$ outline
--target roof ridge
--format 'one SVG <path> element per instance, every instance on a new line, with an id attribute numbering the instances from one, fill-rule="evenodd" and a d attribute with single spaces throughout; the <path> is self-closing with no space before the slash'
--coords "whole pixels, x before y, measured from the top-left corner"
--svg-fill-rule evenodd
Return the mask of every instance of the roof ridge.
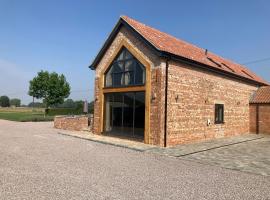
<path id="1" fill-rule="evenodd" d="M 166 35 L 175 39 L 179 41 L 180 42 L 184 43 L 188 45 L 191 45 L 199 50 L 203 50 L 204 51 L 205 49 L 198 46 L 197 45 L 190 42 L 188 42 L 168 33 L 155 28 L 143 23 L 138 21 L 134 19 L 124 15 L 125 16 L 119 16 L 123 19 L 128 23 L 129 22 L 124 19 L 126 18 L 130 20 L 132 20 L 151 29 L 152 29 L 163 34 L 167 34 Z M 130 25 L 134 28 L 131 24 Z"/>
<path id="2" fill-rule="evenodd" d="M 220 58 L 225 61 L 234 63 L 235 64 L 240 66 L 245 69 L 245 66 L 241 64 L 237 63 L 237 62 L 230 58 L 226 58 L 215 53 L 206 48 L 205 49 L 201 47 L 200 47 L 197 45 L 187 41 L 181 39 L 176 37 L 177 36 L 172 35 L 168 33 L 155 28 L 138 21 L 125 15 L 124 15 L 120 17 L 126 21 L 125 18 L 127 18 L 127 19 L 135 21 L 136 23 L 140 23 L 140 24 L 145 26 L 149 28 L 159 32 L 175 39 L 179 41 L 188 45 L 190 45 L 196 48 L 196 49 L 204 52 L 206 49 L 208 52 L 208 54 L 212 54 L 212 56 L 216 56 Z M 133 27 L 131 23 L 130 25 Z M 128 24 L 128 21 L 127 22 Z M 206 57 L 207 59 L 207 56 Z"/>
<path id="3" fill-rule="evenodd" d="M 156 48 L 161 51 L 167 52 L 172 54 L 190 59 L 212 67 L 219 67 L 215 63 L 211 62 L 206 58 L 208 57 L 212 58 L 215 62 L 222 65 L 223 62 L 234 70 L 227 69 L 229 67 L 223 68 L 223 70 L 237 75 L 243 77 L 260 82 L 264 84 L 270 84 L 250 70 L 249 68 L 231 59 L 223 57 L 213 52 L 207 50 L 207 55 L 206 53 L 206 49 L 200 47 L 194 44 L 178 38 L 168 33 L 164 32 L 145 24 L 138 21 L 127 16 L 121 16 L 120 18 L 124 20 L 127 23 L 146 39 L 149 42 Z M 147 33 L 151 31 L 151 34 Z"/>

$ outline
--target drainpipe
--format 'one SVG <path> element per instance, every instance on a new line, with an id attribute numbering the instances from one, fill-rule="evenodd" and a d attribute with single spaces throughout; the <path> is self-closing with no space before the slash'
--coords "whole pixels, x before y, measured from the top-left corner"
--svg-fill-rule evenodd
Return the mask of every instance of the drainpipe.
<path id="1" fill-rule="evenodd" d="M 167 104 L 168 88 L 168 74 L 169 62 L 169 58 L 167 58 L 166 61 L 166 70 L 165 74 L 166 72 L 165 79 L 165 110 L 164 125 L 164 147 L 167 147 L 167 106 L 168 108 Z"/>

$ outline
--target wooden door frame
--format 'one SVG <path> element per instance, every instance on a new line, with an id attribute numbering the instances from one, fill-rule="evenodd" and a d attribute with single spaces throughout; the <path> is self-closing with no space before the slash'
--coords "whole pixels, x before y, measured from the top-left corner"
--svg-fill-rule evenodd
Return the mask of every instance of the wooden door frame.
<path id="1" fill-rule="evenodd" d="M 100 101 L 101 112 L 100 123 L 99 132 L 101 133 L 105 132 L 104 131 L 105 105 L 104 94 L 108 93 L 117 92 L 134 92 L 145 91 L 145 117 L 144 138 L 144 143 L 149 144 L 150 138 L 150 107 L 151 86 L 151 67 L 150 63 L 146 59 L 142 57 L 138 51 L 129 44 L 124 38 L 120 43 L 107 63 L 105 68 L 101 71 L 101 75 L 99 83 L 100 93 L 100 97 L 99 95 Z M 107 70 L 111 65 L 111 64 L 120 51 L 124 46 L 135 58 L 141 62 L 141 63 L 145 68 L 146 76 L 145 85 L 141 86 L 130 86 L 126 87 L 110 88 L 106 88 L 104 87 L 105 79 L 105 74 Z"/>

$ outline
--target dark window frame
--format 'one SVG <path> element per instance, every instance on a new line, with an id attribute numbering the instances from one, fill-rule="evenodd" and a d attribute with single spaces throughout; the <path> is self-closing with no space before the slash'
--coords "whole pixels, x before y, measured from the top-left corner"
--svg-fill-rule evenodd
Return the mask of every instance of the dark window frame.
<path id="1" fill-rule="evenodd" d="M 104 79 L 104 87 L 107 88 L 119 88 L 137 86 L 144 86 L 146 81 L 146 70 L 144 65 L 135 57 L 129 52 L 127 48 L 123 47 L 122 48 L 117 55 L 104 74 L 105 78 Z M 110 75 L 112 80 L 111 81 L 111 85 L 107 85 L 107 77 L 110 70 L 113 66 L 114 64 L 118 64 L 116 63 L 123 63 L 123 69 L 120 70 L 122 71 L 113 72 L 112 71 Z M 143 74 L 142 83 L 136 83 L 137 77 L 137 72 L 136 67 L 141 67 L 143 70 Z M 123 83 L 117 84 L 117 86 L 114 82 L 114 76 L 120 74 L 121 77 L 124 78 Z M 133 74 L 132 82 L 128 84 L 125 79 L 126 74 Z M 131 70 L 126 68 L 126 63 L 132 61 L 132 64 L 130 65 L 134 65 Z M 119 59 L 118 57 L 123 53 L 123 59 Z M 131 57 L 127 58 L 125 58 L 127 53 L 130 54 Z"/>
<path id="2" fill-rule="evenodd" d="M 224 124 L 224 104 L 215 104 L 215 124 Z M 220 114 L 221 111 L 221 116 Z"/>

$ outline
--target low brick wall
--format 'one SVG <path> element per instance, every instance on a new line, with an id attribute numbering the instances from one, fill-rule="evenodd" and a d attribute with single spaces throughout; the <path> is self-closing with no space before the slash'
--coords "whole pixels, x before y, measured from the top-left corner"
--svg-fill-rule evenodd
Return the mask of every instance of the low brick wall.
<path id="1" fill-rule="evenodd" d="M 270 134 L 270 104 L 251 104 L 250 107 L 250 131 L 251 133 L 255 133 Z M 258 109 L 257 107 L 258 105 Z"/>
<path id="2" fill-rule="evenodd" d="M 70 130 L 74 131 L 91 130 L 92 118 L 92 116 L 84 115 L 80 115 L 82 116 L 56 116 L 54 119 L 54 127 L 58 129 Z"/>

